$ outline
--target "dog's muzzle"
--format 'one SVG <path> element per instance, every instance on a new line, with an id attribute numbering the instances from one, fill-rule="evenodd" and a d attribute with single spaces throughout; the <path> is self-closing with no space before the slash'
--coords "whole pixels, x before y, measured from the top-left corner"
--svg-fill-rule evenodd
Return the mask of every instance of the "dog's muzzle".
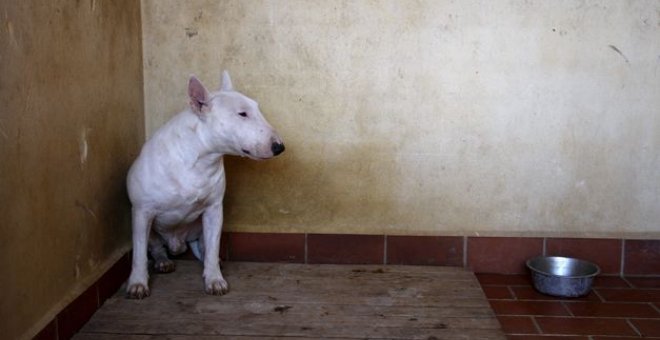
<path id="1" fill-rule="evenodd" d="M 276 156 L 280 154 L 285 151 L 285 147 L 283 143 L 274 142 L 271 146 L 271 151 L 272 151 L 274 156 Z"/>

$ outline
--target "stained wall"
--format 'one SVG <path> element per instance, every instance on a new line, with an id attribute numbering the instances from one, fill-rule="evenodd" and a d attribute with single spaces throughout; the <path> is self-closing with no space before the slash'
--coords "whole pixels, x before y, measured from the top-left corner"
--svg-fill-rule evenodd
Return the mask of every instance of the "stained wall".
<path id="1" fill-rule="evenodd" d="M 186 86 L 189 74 L 195 73 L 210 87 L 218 86 L 221 69 L 230 69 L 236 87 L 259 101 L 263 112 L 284 138 L 288 150 L 275 161 L 257 162 L 235 158 L 227 158 L 229 183 L 225 209 L 227 230 L 248 231 L 402 234 L 627 237 L 659 237 L 660 224 L 660 1 L 281 1 L 143 0 L 143 16 L 146 124 L 147 135 L 187 105 Z"/>
<path id="2" fill-rule="evenodd" d="M 30 338 L 103 273 L 130 248 L 130 208 L 125 191 L 125 175 L 144 138 L 140 1 L 74 1 L 54 0 L 50 1 L 4 1 L 0 3 L 0 165 L 0 262 L 1 267 L 0 328 L 4 339 Z"/>

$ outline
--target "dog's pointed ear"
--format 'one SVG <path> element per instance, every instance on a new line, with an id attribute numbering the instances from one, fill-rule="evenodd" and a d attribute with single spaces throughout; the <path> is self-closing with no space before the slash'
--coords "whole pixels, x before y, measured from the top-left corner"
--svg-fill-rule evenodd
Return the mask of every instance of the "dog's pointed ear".
<path id="1" fill-rule="evenodd" d="M 190 106 L 193 112 L 201 118 L 205 118 L 205 113 L 208 112 L 210 105 L 209 97 L 210 97 L 208 92 L 201 82 L 193 75 L 190 78 L 188 88 L 188 93 L 190 101 Z"/>
<path id="2" fill-rule="evenodd" d="M 229 74 L 228 71 L 224 70 L 222 74 L 221 85 L 221 91 L 232 91 L 234 90 L 232 82 Z"/>

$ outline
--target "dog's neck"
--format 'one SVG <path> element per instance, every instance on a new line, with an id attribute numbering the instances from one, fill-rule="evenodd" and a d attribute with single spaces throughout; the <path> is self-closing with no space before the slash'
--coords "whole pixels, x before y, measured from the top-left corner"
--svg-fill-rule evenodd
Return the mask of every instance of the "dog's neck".
<path id="1" fill-rule="evenodd" d="M 215 140 L 210 131 L 204 125 L 210 123 L 202 121 L 192 112 L 184 111 L 177 116 L 174 120 L 182 122 L 181 124 L 170 124 L 169 129 L 171 130 L 169 134 L 170 138 L 173 138 L 188 141 L 185 143 L 171 143 L 170 145 L 177 149 L 172 151 L 177 153 L 182 160 L 186 163 L 196 167 L 216 167 L 222 164 L 223 156 L 227 154 L 232 154 L 231 150 L 225 150 L 218 146 L 223 144 Z"/>

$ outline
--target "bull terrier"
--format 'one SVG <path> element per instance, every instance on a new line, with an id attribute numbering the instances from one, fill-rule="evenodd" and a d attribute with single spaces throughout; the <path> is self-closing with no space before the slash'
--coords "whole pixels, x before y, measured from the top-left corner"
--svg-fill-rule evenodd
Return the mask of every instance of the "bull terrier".
<path id="1" fill-rule="evenodd" d="M 185 252 L 190 241 L 192 250 L 203 262 L 203 280 L 206 293 L 216 295 L 226 294 L 229 288 L 219 268 L 219 253 L 223 216 L 222 205 L 225 187 L 224 155 L 236 155 L 258 160 L 269 159 L 283 152 L 285 148 L 280 137 L 262 115 L 257 102 L 234 90 L 229 74 L 224 71 L 219 91 L 209 92 L 195 76 L 191 76 L 188 86 L 189 108 L 176 115 L 157 131 L 144 145 L 139 155 L 129 170 L 127 181 L 128 194 L 132 204 L 132 230 L 133 248 L 132 269 L 127 286 L 127 297 L 140 299 L 149 296 L 147 250 L 153 256 L 155 270 L 161 272 L 173 272 L 176 264 L 167 257 L 167 252 L 176 255 Z"/>

